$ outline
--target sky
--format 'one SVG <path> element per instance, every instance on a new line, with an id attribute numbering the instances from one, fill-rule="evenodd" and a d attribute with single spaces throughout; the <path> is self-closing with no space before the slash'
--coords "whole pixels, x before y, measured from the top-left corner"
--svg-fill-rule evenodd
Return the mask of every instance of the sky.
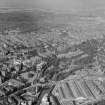
<path id="1" fill-rule="evenodd" d="M 101 8 L 105 8 L 104 5 L 105 7 L 105 0 L 0 0 L 0 8 L 10 7 L 13 8 L 26 8 L 24 9 L 32 8 L 42 8 L 55 10 L 54 9 L 68 10 L 75 9 L 75 10 L 82 9 L 90 9 Z"/>

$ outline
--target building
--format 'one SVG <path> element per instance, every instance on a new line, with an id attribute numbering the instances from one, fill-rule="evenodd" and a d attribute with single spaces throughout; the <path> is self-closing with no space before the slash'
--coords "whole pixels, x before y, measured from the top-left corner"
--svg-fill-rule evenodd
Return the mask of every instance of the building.
<path id="1" fill-rule="evenodd" d="M 95 102 L 97 102 L 103 99 L 104 96 L 105 98 L 105 84 L 104 86 L 105 80 L 103 80 L 104 82 L 103 81 L 101 85 L 100 85 L 94 81 L 98 80 L 97 79 L 97 77 L 93 79 L 91 78 L 75 78 L 64 80 L 58 83 L 55 88 L 54 87 L 53 93 L 57 98 L 61 104 L 62 105 L 88 105 L 88 103 L 92 103 L 91 104 Z"/>
<path id="2" fill-rule="evenodd" d="M 8 31 L 7 30 L 8 35 L 17 35 L 21 32 L 20 31 L 18 27 L 17 29 L 13 30 L 12 29 Z"/>
<path id="3" fill-rule="evenodd" d="M 42 71 L 42 67 L 47 64 L 46 63 L 46 62 L 42 61 L 41 63 L 37 64 L 36 68 L 38 72 L 39 71 Z"/>

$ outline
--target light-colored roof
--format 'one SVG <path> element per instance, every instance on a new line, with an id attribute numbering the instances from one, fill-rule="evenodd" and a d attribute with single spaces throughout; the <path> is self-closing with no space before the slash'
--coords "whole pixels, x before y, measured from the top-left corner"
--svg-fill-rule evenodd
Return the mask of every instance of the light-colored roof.
<path id="1" fill-rule="evenodd" d="M 88 102 L 90 100 L 92 102 L 96 100 L 101 100 L 104 95 L 105 97 L 105 84 L 104 86 L 105 80 L 103 79 L 101 86 L 95 82 L 96 78 L 98 80 L 97 76 L 95 79 L 94 79 L 87 77 L 89 78 L 74 78 L 65 80 L 58 83 L 55 87 L 53 91 L 53 94 L 57 97 L 61 104 L 62 103 L 63 103 L 67 101 L 71 101 L 70 102 L 74 100 L 78 102 Z"/>

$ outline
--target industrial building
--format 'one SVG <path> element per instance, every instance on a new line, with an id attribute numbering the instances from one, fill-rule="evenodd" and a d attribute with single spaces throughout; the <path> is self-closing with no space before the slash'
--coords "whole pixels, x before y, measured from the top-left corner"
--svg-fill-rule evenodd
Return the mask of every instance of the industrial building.
<path id="1" fill-rule="evenodd" d="M 59 82 L 55 88 L 54 87 L 53 93 L 58 99 L 61 104 L 62 105 L 88 105 L 88 103 L 91 103 L 92 104 L 101 100 L 102 100 L 105 95 L 105 88 L 104 84 L 105 80 L 102 80 L 104 81 L 100 84 L 102 85 L 100 85 L 96 82 L 97 78 L 92 79 L 90 78 L 74 78 L 70 79 L 67 79 Z"/>

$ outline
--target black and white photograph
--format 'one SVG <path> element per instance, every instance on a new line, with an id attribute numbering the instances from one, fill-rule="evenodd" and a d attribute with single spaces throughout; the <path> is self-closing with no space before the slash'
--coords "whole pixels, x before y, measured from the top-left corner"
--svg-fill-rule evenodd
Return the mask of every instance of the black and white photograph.
<path id="1" fill-rule="evenodd" d="M 0 0 L 0 105 L 105 105 L 105 0 Z"/>

